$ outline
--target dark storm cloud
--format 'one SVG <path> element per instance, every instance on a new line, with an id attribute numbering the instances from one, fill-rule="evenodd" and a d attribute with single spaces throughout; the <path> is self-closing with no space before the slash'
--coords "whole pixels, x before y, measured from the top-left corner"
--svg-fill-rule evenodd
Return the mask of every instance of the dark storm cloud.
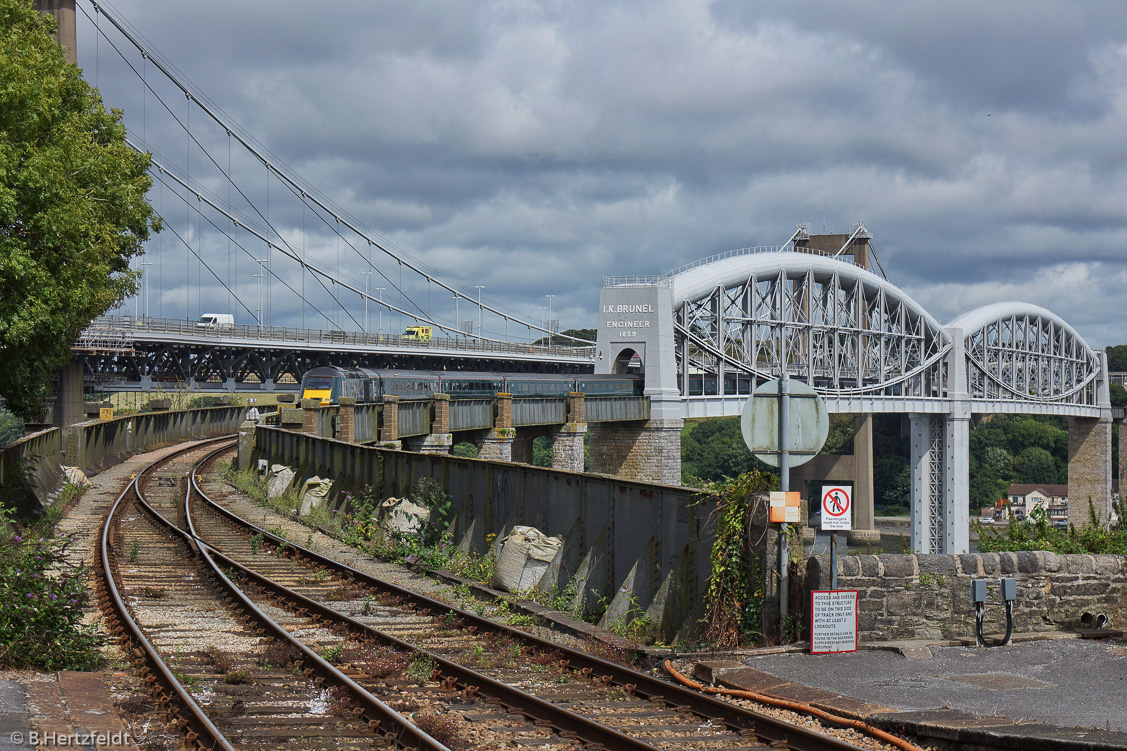
<path id="1" fill-rule="evenodd" d="M 693 1 L 582 3 L 343 2 L 331 4 L 197 1 L 186 7 L 118 0 L 114 5 L 205 94 L 297 174 L 411 256 L 457 282 L 471 298 L 482 283 L 488 296 L 536 321 L 548 293 L 563 326 L 592 325 L 602 276 L 657 273 L 733 247 L 781 243 L 803 221 L 814 231 L 847 231 L 864 219 L 891 279 L 945 321 L 968 307 L 1003 299 L 1025 299 L 1056 310 L 1099 347 L 1122 340 L 1116 316 L 1127 275 L 1127 149 L 1127 19 L 1114 2 L 891 3 Z M 140 94 L 106 58 L 96 66 L 107 98 L 125 107 L 134 132 Z M 307 218 L 272 189 L 272 219 L 300 247 Z M 337 241 L 306 227 L 303 245 L 327 264 L 335 263 Z M 225 134 L 200 132 L 219 162 L 225 157 Z M 84 67 L 94 69 L 89 29 L 79 28 Z M 282 298 L 272 298 L 274 315 L 301 315 Z M 183 155 L 183 135 L 158 150 Z M 149 97 L 147 128 L 163 129 Z M 197 153 L 192 173 L 207 181 Z M 248 277 L 238 284 L 254 300 Z M 262 191 L 261 176 L 246 189 Z"/>

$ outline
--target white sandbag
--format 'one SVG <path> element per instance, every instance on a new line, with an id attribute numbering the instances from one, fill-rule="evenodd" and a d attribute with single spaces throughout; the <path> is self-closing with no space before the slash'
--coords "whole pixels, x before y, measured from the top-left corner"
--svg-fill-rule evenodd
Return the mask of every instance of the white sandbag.
<path id="1" fill-rule="evenodd" d="M 301 490 L 301 503 L 298 516 L 304 517 L 314 509 L 323 506 L 333 484 L 332 480 L 313 477 L 305 481 Z"/>
<path id="2" fill-rule="evenodd" d="M 507 536 L 503 540 L 495 562 L 493 575 L 491 579 L 492 586 L 503 591 L 513 592 L 519 589 L 522 575 L 528 559 L 529 540 L 523 535 L 514 533 Z"/>
<path id="3" fill-rule="evenodd" d="M 502 541 L 502 546 L 496 561 L 492 583 L 497 588 L 511 592 L 536 588 L 557 559 L 563 547 L 563 539 L 556 537 L 549 537 L 535 528 L 526 526 L 514 526 L 511 533 Z"/>
<path id="4" fill-rule="evenodd" d="M 91 487 L 93 484 L 80 468 L 71 466 L 62 466 L 63 479 L 65 484 L 76 485 L 82 487 Z"/>
<path id="5" fill-rule="evenodd" d="M 283 494 L 289 489 L 294 480 L 295 471 L 283 465 L 273 464 L 267 478 L 267 498 L 274 498 Z"/>
<path id="6" fill-rule="evenodd" d="M 381 503 L 378 514 L 378 524 L 384 531 L 405 534 L 417 534 L 423 524 L 429 521 L 430 510 L 407 499 L 390 498 Z"/>

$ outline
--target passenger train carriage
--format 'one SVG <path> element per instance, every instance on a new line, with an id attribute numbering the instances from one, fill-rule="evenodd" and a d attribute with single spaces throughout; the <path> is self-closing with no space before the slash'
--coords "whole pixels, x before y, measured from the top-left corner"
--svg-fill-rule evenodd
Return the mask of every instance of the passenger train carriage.
<path id="1" fill-rule="evenodd" d="M 395 396 L 402 400 L 430 399 L 436 393 L 448 394 L 452 399 L 493 398 L 498 393 L 510 393 L 515 397 L 564 396 L 570 392 L 582 392 L 591 396 L 632 396 L 643 395 L 643 379 L 635 375 L 599 375 L 511 374 L 479 372 L 382 370 L 361 368 L 329 366 L 310 369 L 302 378 L 301 399 L 319 399 L 322 404 L 338 404 L 341 396 L 355 398 L 358 403 L 382 402 L 385 396 Z"/>

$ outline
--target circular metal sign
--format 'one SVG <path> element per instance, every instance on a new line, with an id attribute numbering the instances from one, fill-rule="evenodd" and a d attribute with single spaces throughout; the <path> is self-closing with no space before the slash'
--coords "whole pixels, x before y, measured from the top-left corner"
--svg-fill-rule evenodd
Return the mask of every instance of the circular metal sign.
<path id="1" fill-rule="evenodd" d="M 822 447 L 828 435 L 829 419 L 825 403 L 813 388 L 803 382 L 788 379 L 788 443 L 789 465 L 793 467 L 805 463 L 815 456 Z M 741 417 L 741 431 L 745 442 L 756 457 L 771 466 L 779 466 L 781 449 L 779 443 L 780 381 L 776 379 L 759 386 L 745 403 Z"/>

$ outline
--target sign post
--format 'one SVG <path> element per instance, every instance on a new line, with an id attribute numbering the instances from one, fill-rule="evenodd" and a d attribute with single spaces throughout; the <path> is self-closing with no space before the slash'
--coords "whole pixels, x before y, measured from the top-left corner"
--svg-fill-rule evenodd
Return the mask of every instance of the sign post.
<path id="1" fill-rule="evenodd" d="M 830 531 L 831 539 L 831 589 L 837 590 L 837 531 L 848 531 L 852 529 L 851 520 L 851 489 L 843 486 L 823 486 L 821 504 L 821 529 Z"/>
<path id="2" fill-rule="evenodd" d="M 785 371 L 778 380 L 767 382 L 759 386 L 745 404 L 741 416 L 741 432 L 748 447 L 759 459 L 770 465 L 778 467 L 780 472 L 780 488 L 785 498 L 789 491 L 789 467 L 802 464 L 814 457 L 822 447 L 828 434 L 829 418 L 824 402 L 813 388 L 800 381 L 790 382 L 789 376 Z M 784 518 L 781 522 L 779 541 L 779 597 L 780 631 L 787 618 L 788 580 L 788 558 L 787 524 L 784 501 Z"/>

